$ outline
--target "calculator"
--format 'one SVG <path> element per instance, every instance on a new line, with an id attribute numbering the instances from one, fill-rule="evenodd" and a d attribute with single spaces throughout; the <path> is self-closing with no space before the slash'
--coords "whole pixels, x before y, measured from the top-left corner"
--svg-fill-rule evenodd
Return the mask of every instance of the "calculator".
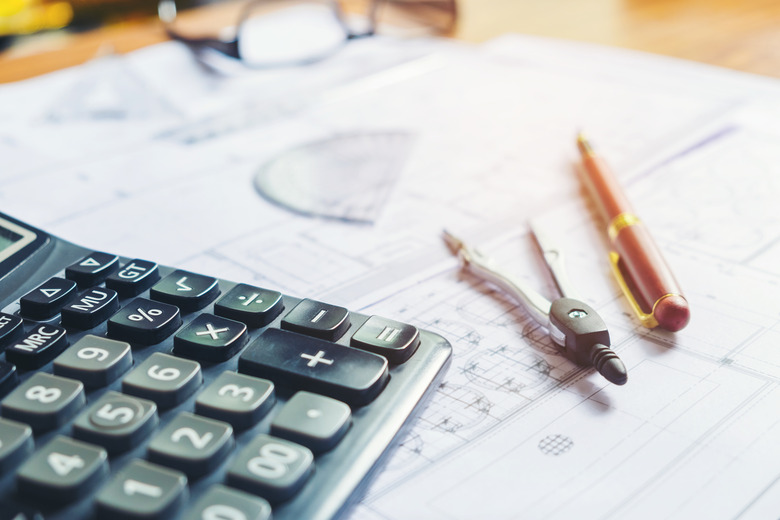
<path id="1" fill-rule="evenodd" d="M 130 258 L 83 248 L 0 213 L 0 519 L 74 519 L 299 520 L 339 518 L 356 502 L 435 388 L 450 362 L 452 348 L 440 335 L 384 317 L 363 315 L 329 303 L 285 295 L 277 291 L 157 264 L 153 259 Z"/>

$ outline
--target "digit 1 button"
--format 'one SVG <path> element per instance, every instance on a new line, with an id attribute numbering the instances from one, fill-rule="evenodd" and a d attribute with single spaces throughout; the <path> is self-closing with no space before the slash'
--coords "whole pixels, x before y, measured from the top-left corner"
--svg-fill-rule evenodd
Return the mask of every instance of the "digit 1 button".
<path id="1" fill-rule="evenodd" d="M 295 443 L 262 434 L 254 437 L 252 441 L 236 456 L 227 472 L 227 485 L 264 497 L 272 503 L 287 500 L 297 493 L 312 473 L 313 467 L 313 453 L 308 449 Z"/>
<path id="2" fill-rule="evenodd" d="M 350 326 L 349 315 L 347 309 L 304 298 L 282 319 L 281 328 L 327 340 L 334 341 L 341 337 Z"/>
<path id="3" fill-rule="evenodd" d="M 175 306 L 157 302 L 142 298 L 136 298 L 108 320 L 107 325 L 107 332 L 109 337 L 143 345 L 151 345 L 160 342 L 172 334 L 180 326 L 182 321 L 179 309 Z"/>
<path id="4" fill-rule="evenodd" d="M 20 314 L 24 317 L 35 320 L 45 320 L 56 315 L 65 304 L 76 294 L 77 286 L 75 282 L 61 278 L 54 277 L 45 282 L 32 291 L 21 297 L 19 302 L 20 308 Z"/>
<path id="5" fill-rule="evenodd" d="M 393 364 L 399 364 L 407 361 L 416 350 L 420 343 L 420 337 L 418 329 L 411 325 L 405 324 L 377 316 L 372 316 L 355 332 L 350 341 L 350 346 L 372 352 L 384 356 Z"/>
<path id="6" fill-rule="evenodd" d="M 120 296 L 127 297 L 137 296 L 149 288 L 160 279 L 158 264 L 154 262 L 138 259 L 134 259 L 123 266 L 116 272 L 110 275 L 105 281 L 106 287 L 116 291 Z"/>
<path id="7" fill-rule="evenodd" d="M 218 281 L 214 278 L 181 270 L 176 270 L 153 286 L 150 291 L 150 297 L 155 300 L 173 304 L 185 311 L 196 311 L 211 303 L 219 294 Z"/>
<path id="8" fill-rule="evenodd" d="M 36 434 L 57 428 L 70 420 L 85 403 L 84 388 L 80 382 L 44 373 L 40 372 L 34 374 L 8 395 L 0 404 L 3 416 L 29 424 Z"/>
<path id="9" fill-rule="evenodd" d="M 18 469 L 17 476 L 17 484 L 20 494 L 34 500 L 49 500 L 59 503 L 72 502 L 88 494 L 92 489 L 108 472 L 107 454 L 103 449 L 62 436 L 58 436 L 39 450 Z"/>
<path id="10" fill-rule="evenodd" d="M 128 394 L 152 400 L 161 408 L 166 409 L 180 404 L 196 391 L 202 382 L 202 376 L 200 365 L 196 362 L 157 352 L 151 355 L 127 375 L 122 382 L 122 391 Z"/>
<path id="11" fill-rule="evenodd" d="M 21 369 L 29 370 L 41 367 L 53 359 L 67 347 L 68 341 L 65 329 L 54 325 L 42 324 L 35 326 L 26 336 L 6 348 L 6 359 Z"/>
<path id="12" fill-rule="evenodd" d="M 175 417 L 151 440 L 148 446 L 148 457 L 150 461 L 180 470 L 191 478 L 200 477 L 215 470 L 224 461 L 234 444 L 232 427 L 227 423 L 199 417 L 183 411 Z"/>
<path id="13" fill-rule="evenodd" d="M 274 320 L 282 311 L 284 307 L 281 293 L 244 284 L 238 284 L 215 304 L 214 311 L 217 315 L 243 322 L 251 327 L 262 327 Z"/>
<path id="14" fill-rule="evenodd" d="M 243 323 L 209 314 L 200 314 L 174 337 L 174 353 L 181 356 L 213 362 L 221 362 L 231 358 L 243 347 L 247 339 L 247 326 Z"/>
<path id="15" fill-rule="evenodd" d="M 271 433 L 276 436 L 291 440 L 309 448 L 316 454 L 330 450 L 339 442 L 348 429 L 351 421 L 351 411 L 348 405 L 334 399 L 316 394 L 301 391 L 295 394 L 284 405 L 271 424 Z"/>
<path id="16" fill-rule="evenodd" d="M 55 374 L 81 381 L 87 388 L 96 388 L 108 385 L 129 369 L 133 363 L 130 344 L 94 335 L 85 335 L 54 360 L 53 369 Z"/>
<path id="17" fill-rule="evenodd" d="M 242 430 L 253 426 L 270 411 L 276 401 L 273 382 L 267 380 L 248 376 L 229 371 L 225 371 L 221 374 L 198 395 L 195 402 L 195 412 L 200 415 L 216 419 L 230 423 L 234 428 Z"/>
<path id="18" fill-rule="evenodd" d="M 183 518 L 183 520 L 271 520 L 271 507 L 267 501 L 259 497 L 218 484 L 216 484 L 207 490 Z"/>
<path id="19" fill-rule="evenodd" d="M 116 292 L 112 290 L 99 287 L 95 287 L 86 290 L 80 294 L 70 303 L 65 306 L 61 311 L 62 318 L 61 321 L 63 326 L 70 328 L 74 328 L 83 330 L 93 328 L 107 319 L 119 309 L 118 297 Z"/>
<path id="20" fill-rule="evenodd" d="M 128 396 L 117 392 L 108 391 L 77 417 L 73 424 L 73 436 L 84 441 L 103 446 L 111 455 L 127 451 L 137 446 L 151 434 L 158 424 L 157 407 L 153 402 Z"/>
<path id="21" fill-rule="evenodd" d="M 88 287 L 100 284 L 119 266 L 118 256 L 102 252 L 93 252 L 65 269 L 66 278 L 74 281 L 81 287 Z"/>
<path id="22" fill-rule="evenodd" d="M 130 519 L 157 520 L 168 520 L 176 518 L 186 496 L 187 479 L 183 474 L 140 460 L 133 460 L 114 476 L 97 494 L 95 500 L 98 520 L 126 520 Z"/>

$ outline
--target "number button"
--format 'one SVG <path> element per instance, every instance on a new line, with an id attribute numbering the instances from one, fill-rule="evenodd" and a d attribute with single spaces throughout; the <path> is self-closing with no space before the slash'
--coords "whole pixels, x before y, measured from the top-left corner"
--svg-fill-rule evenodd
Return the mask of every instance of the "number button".
<path id="1" fill-rule="evenodd" d="M 18 469 L 17 476 L 17 483 L 20 494 L 36 500 L 43 498 L 59 503 L 75 501 L 89 493 L 92 489 L 108 472 L 107 454 L 103 449 L 62 436 L 58 436 L 39 450 Z"/>
<path id="2" fill-rule="evenodd" d="M 150 442 L 148 448 L 149 460 L 181 471 L 191 478 L 202 476 L 216 469 L 223 461 L 234 445 L 232 428 L 228 423 L 203 418 L 184 412 L 179 414 L 160 431 Z"/>
<path id="3" fill-rule="evenodd" d="M 180 326 L 182 321 L 179 309 L 175 306 L 157 302 L 142 298 L 136 298 L 108 320 L 107 325 L 108 336 L 112 338 L 145 345 L 150 345 L 158 343 L 169 336 Z"/>
<path id="4" fill-rule="evenodd" d="M 97 287 L 88 289 L 77 296 L 74 301 L 65 306 L 61 311 L 62 319 L 62 325 L 66 327 L 84 330 L 92 328 L 103 322 L 116 312 L 119 306 L 117 293 L 113 290 Z"/>
<path id="5" fill-rule="evenodd" d="M 27 425 L 6 419 L 0 419 L 0 474 L 5 474 L 14 468 L 33 451 L 32 429 Z"/>
<path id="6" fill-rule="evenodd" d="M 130 344 L 92 335 L 86 335 L 54 360 L 53 369 L 55 374 L 79 380 L 88 388 L 96 388 L 106 386 L 128 370 L 133 364 Z"/>
<path id="7" fill-rule="evenodd" d="M 138 445 L 152 433 L 158 424 L 157 407 L 153 402 L 124 395 L 117 392 L 109 391 L 78 416 L 73 424 L 73 436 L 79 439 L 102 446 L 112 455 L 130 450 Z"/>
<path id="8" fill-rule="evenodd" d="M 29 370 L 39 368 L 53 359 L 69 345 L 65 329 L 57 326 L 46 324 L 41 324 L 35 326 L 26 337 L 10 345 L 6 350 L 6 359 L 20 368 Z"/>
<path id="9" fill-rule="evenodd" d="M 151 355 L 127 375 L 122 383 L 122 391 L 128 394 L 152 400 L 161 408 L 166 409 L 180 404 L 196 391 L 202 382 L 202 376 L 200 365 L 196 362 L 156 352 Z"/>
<path id="10" fill-rule="evenodd" d="M 98 520 L 136 519 L 153 520 L 168 520 L 176 517 L 185 499 L 187 479 L 183 474 L 140 460 L 133 460 L 118 473 L 98 493 L 95 499 Z"/>
<path id="11" fill-rule="evenodd" d="M 281 293 L 244 284 L 238 284 L 215 304 L 214 309 L 216 315 L 240 321 L 251 327 L 262 327 L 269 323 L 281 313 L 284 307 Z"/>
<path id="12" fill-rule="evenodd" d="M 75 282 L 61 278 L 54 277 L 48 280 L 32 291 L 23 296 L 19 301 L 20 311 L 23 317 L 29 318 L 35 320 L 44 320 L 55 316 L 66 303 L 76 294 L 77 286 Z"/>
<path id="13" fill-rule="evenodd" d="M 182 356 L 214 362 L 224 361 L 235 355 L 246 342 L 247 338 L 247 326 L 242 323 L 208 314 L 202 314 L 198 316 L 174 337 L 174 353 Z"/>
<path id="14" fill-rule="evenodd" d="M 217 484 L 209 488 L 183 518 L 183 520 L 271 520 L 271 508 L 269 503 L 263 499 L 238 490 L 234 490 L 225 486 Z"/>
<path id="15" fill-rule="evenodd" d="M 351 411 L 348 405 L 331 398 L 307 392 L 297 392 L 284 405 L 271 424 L 271 434 L 291 440 L 310 448 L 313 452 L 318 454 L 331 449 L 339 442 L 349 428 L 351 420 Z"/>
<path id="16" fill-rule="evenodd" d="M 34 374 L 6 397 L 0 404 L 3 416 L 29 424 L 36 434 L 42 432 L 57 428 L 70 420 L 85 403 L 84 388 L 81 382 L 40 372 Z"/>
<path id="17" fill-rule="evenodd" d="M 110 275 L 105 282 L 107 287 L 115 291 L 120 295 L 124 297 L 131 297 L 139 295 L 153 285 L 160 278 L 158 264 L 149 261 L 138 259 L 134 259 L 126 264 L 118 271 Z"/>
<path id="18" fill-rule="evenodd" d="M 119 264 L 118 256 L 102 252 L 92 252 L 81 260 L 66 268 L 65 274 L 67 278 L 74 281 L 81 287 L 88 287 L 97 285 L 104 281 L 112 272 L 116 270 Z"/>
<path id="19" fill-rule="evenodd" d="M 209 417 L 230 423 L 235 428 L 239 430 L 247 429 L 253 426 L 270 411 L 276 401 L 273 382 L 267 380 L 226 371 L 221 374 L 197 396 L 195 403 L 195 412 L 200 415 Z"/>
<path id="20" fill-rule="evenodd" d="M 175 305 L 186 311 L 194 311 L 203 308 L 215 299 L 219 294 L 218 281 L 214 278 L 181 270 L 177 270 L 153 286 L 149 292 L 152 299 Z"/>
<path id="21" fill-rule="evenodd" d="M 313 455 L 310 450 L 297 444 L 267 435 L 258 435 L 238 454 L 228 470 L 227 477 L 228 485 L 263 497 L 273 503 L 289 499 L 302 487 L 313 471 Z"/>
<path id="22" fill-rule="evenodd" d="M 392 364 L 399 364 L 407 361 L 416 350 L 420 343 L 420 335 L 416 327 L 377 316 L 372 316 L 355 332 L 350 341 L 350 345 L 356 348 L 360 348 L 386 357 Z"/>
<path id="23" fill-rule="evenodd" d="M 300 302 L 282 319 L 281 328 L 327 340 L 335 341 L 343 335 L 350 325 L 348 309 L 309 299 L 305 299 Z"/>

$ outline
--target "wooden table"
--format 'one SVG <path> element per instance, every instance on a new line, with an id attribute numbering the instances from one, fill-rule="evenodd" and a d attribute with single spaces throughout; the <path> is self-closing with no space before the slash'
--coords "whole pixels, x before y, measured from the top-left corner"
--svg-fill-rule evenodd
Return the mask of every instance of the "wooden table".
<path id="1" fill-rule="evenodd" d="M 780 3 L 775 0 L 459 0 L 460 14 L 459 23 L 453 37 L 467 41 L 480 42 L 507 32 L 516 32 L 592 42 L 668 55 L 780 78 Z M 0 82 L 13 81 L 85 62 L 97 54 L 102 46 L 108 45 L 116 52 L 122 53 L 165 40 L 165 35 L 156 19 L 150 19 L 106 27 L 88 33 L 41 38 L 0 53 Z M 220 5 L 206 7 L 191 15 L 210 23 L 219 15 Z"/>

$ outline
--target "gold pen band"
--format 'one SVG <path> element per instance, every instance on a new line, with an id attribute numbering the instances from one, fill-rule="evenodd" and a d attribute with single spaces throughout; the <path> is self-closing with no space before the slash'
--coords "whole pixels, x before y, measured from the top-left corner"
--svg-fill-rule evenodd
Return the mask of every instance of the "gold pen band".
<path id="1" fill-rule="evenodd" d="M 610 241 L 614 242 L 618 235 L 623 229 L 631 226 L 638 225 L 642 223 L 639 217 L 631 213 L 622 213 L 614 217 L 608 226 L 607 231 Z"/>

